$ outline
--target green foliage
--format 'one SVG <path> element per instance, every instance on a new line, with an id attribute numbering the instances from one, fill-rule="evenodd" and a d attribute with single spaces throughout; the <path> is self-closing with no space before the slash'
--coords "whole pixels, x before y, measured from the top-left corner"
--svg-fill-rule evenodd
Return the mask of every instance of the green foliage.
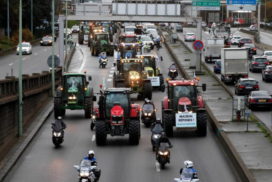
<path id="1" fill-rule="evenodd" d="M 70 28 L 74 25 L 79 25 L 80 23 L 80 21 L 76 20 L 69 20 L 68 23 L 68 28 Z"/>

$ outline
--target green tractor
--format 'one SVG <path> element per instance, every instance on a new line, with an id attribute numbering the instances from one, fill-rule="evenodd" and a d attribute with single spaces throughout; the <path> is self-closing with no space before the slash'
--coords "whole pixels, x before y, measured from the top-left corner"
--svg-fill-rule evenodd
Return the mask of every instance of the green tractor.
<path id="1" fill-rule="evenodd" d="M 91 75 L 90 77 L 89 75 L 88 82 L 85 74 L 75 73 L 66 73 L 62 76 L 62 80 L 61 85 L 57 88 L 55 97 L 54 98 L 54 114 L 56 119 L 59 116 L 63 116 L 65 115 L 65 111 L 66 109 L 75 110 L 83 110 L 84 108 L 85 114 L 85 118 L 90 118 L 93 110 L 93 103 L 96 99 L 97 98 L 93 96 L 93 89 L 90 87 L 89 82 L 91 79 Z"/>
<path id="2" fill-rule="evenodd" d="M 132 91 L 139 94 L 138 96 L 139 100 L 140 98 L 144 99 L 145 98 L 152 99 L 152 88 L 151 81 L 147 78 L 147 74 L 144 70 L 143 65 L 143 60 L 138 58 L 130 58 L 128 59 L 121 59 L 119 63 L 118 69 L 119 70 L 114 73 L 113 78 L 113 86 L 116 87 L 128 87 L 132 89 Z"/>
<path id="3" fill-rule="evenodd" d="M 83 41 L 88 42 L 89 36 L 89 25 L 85 24 L 80 24 L 80 29 L 78 35 L 78 43 L 82 45 L 82 44 L 85 42 Z"/>
<path id="4" fill-rule="evenodd" d="M 163 76 L 160 72 L 160 70 L 158 66 L 158 57 L 152 54 L 144 54 L 140 55 L 137 55 L 137 57 L 143 59 L 143 63 L 144 69 L 147 74 L 148 79 L 150 79 L 152 87 L 161 90 L 163 93 L 165 90 L 164 78 Z"/>
<path id="5" fill-rule="evenodd" d="M 93 34 L 93 38 L 91 40 L 90 47 L 91 53 L 93 56 L 97 56 L 102 52 L 107 52 L 107 54 L 112 56 L 114 52 L 114 47 L 111 43 L 109 39 L 109 34 L 104 32 L 98 32 Z"/>

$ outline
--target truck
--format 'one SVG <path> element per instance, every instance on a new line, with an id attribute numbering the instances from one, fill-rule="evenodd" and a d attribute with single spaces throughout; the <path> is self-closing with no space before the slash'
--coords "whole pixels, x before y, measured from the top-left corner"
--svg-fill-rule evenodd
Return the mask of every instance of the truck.
<path id="1" fill-rule="evenodd" d="M 224 48 L 222 49 L 221 50 L 221 81 L 223 81 L 225 83 L 235 83 L 241 78 L 247 78 L 248 76 L 249 65 L 248 60 L 248 50 L 245 48 Z"/>
<path id="2" fill-rule="evenodd" d="M 221 49 L 224 48 L 224 39 L 222 38 L 213 38 L 211 39 L 207 39 L 206 43 L 206 47 L 204 52 L 205 60 L 206 63 L 213 63 L 215 59 L 220 59 L 221 57 Z"/>

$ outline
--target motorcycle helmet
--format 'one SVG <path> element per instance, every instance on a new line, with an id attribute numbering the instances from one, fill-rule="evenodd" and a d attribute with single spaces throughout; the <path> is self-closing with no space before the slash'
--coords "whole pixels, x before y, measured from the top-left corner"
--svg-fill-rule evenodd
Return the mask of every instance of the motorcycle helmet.
<path id="1" fill-rule="evenodd" d="M 184 164 L 186 168 L 192 168 L 193 167 L 193 163 L 194 162 L 188 160 L 184 161 Z"/>
<path id="2" fill-rule="evenodd" d="M 93 158 L 95 154 L 93 150 L 89 150 L 88 155 L 89 159 L 92 159 Z"/>
<path id="3" fill-rule="evenodd" d="M 58 116 L 57 119 L 60 120 L 63 118 L 60 116 Z"/>

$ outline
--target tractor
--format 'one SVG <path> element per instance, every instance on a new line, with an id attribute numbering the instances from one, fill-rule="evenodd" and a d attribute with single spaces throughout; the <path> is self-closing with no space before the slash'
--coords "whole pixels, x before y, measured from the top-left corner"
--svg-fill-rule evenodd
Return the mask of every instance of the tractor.
<path id="1" fill-rule="evenodd" d="M 140 114 L 140 106 L 137 104 L 132 104 L 130 98 L 131 90 L 128 88 L 108 88 L 100 92 L 100 95 L 98 103 L 98 107 L 94 108 L 95 117 L 96 117 L 95 123 L 96 129 L 96 145 L 105 145 L 107 140 L 107 134 L 110 134 L 112 136 L 124 136 L 125 134 L 129 134 L 129 143 L 133 145 L 138 145 L 140 138 L 140 122 L 139 118 Z"/>
<path id="2" fill-rule="evenodd" d="M 78 42 L 79 44 L 83 44 L 85 42 L 83 41 L 88 41 L 89 37 L 88 39 L 89 35 L 89 26 L 87 24 L 83 23 L 80 24 L 80 29 L 78 35 Z"/>
<path id="3" fill-rule="evenodd" d="M 153 54 L 143 54 L 141 55 L 137 55 L 137 57 L 143 59 L 143 63 L 144 69 L 147 74 L 148 79 L 150 79 L 152 87 L 154 88 L 158 88 L 159 89 L 163 92 L 165 91 L 165 87 L 163 75 L 160 72 L 160 70 L 158 66 L 157 68 L 158 62 L 158 57 Z"/>
<path id="4" fill-rule="evenodd" d="M 92 34 L 94 35 L 93 39 L 91 39 L 90 47 L 91 53 L 93 56 L 97 56 L 102 52 L 107 52 L 108 55 L 113 55 L 114 51 L 114 47 L 111 43 L 109 39 L 109 34 L 104 32 L 99 32 Z"/>
<path id="5" fill-rule="evenodd" d="M 141 99 L 146 99 L 144 98 L 152 99 L 152 87 L 151 82 L 147 77 L 147 73 L 144 71 L 143 66 L 143 60 L 138 58 L 131 58 L 129 59 L 121 59 L 119 65 L 119 70 L 115 71 L 113 77 L 113 86 L 116 87 L 129 87 L 131 88 L 133 92 L 138 93 L 138 98 Z"/>
<path id="6" fill-rule="evenodd" d="M 93 89 L 90 87 L 89 82 L 91 80 L 91 76 L 87 77 L 89 81 L 87 81 L 86 74 L 74 73 L 64 73 L 62 77 L 61 84 L 56 90 L 56 94 L 54 98 L 54 114 L 56 119 L 59 116 L 63 116 L 65 115 L 65 111 L 66 109 L 75 110 L 83 110 L 84 108 L 85 114 L 85 118 L 90 118 L 93 110 L 93 102 L 96 98 L 93 95 Z"/>
<path id="7" fill-rule="evenodd" d="M 198 82 L 197 78 L 192 80 L 169 80 L 167 83 L 167 90 L 168 96 L 165 96 L 162 102 L 162 122 L 164 126 L 165 130 L 167 136 L 172 137 L 173 135 L 173 127 L 175 126 L 177 130 L 182 130 L 180 131 L 188 130 L 192 131 L 192 130 L 196 131 L 198 136 L 206 136 L 207 130 L 207 116 L 204 103 L 203 97 L 199 93 L 198 88 Z M 206 84 L 202 84 L 202 90 L 205 91 L 206 89 Z"/>
<path id="8" fill-rule="evenodd" d="M 90 25 L 90 30 L 88 42 L 88 45 L 90 48 L 91 44 L 91 43 L 95 33 L 98 33 L 103 32 L 103 27 L 99 26 L 96 26 L 93 24 Z"/>

